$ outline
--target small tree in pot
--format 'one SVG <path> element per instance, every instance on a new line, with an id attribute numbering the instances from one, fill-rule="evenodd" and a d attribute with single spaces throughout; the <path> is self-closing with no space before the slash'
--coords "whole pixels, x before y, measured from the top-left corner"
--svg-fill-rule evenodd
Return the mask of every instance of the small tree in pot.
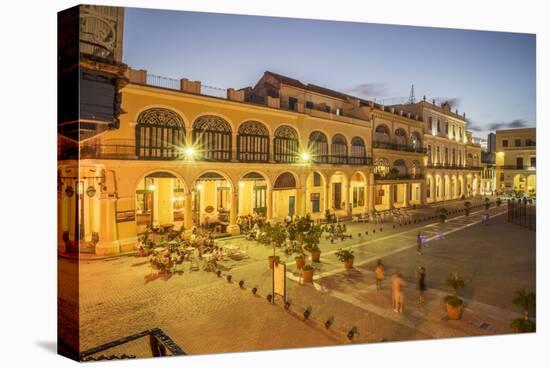
<path id="1" fill-rule="evenodd" d="M 529 311 L 536 306 L 536 297 L 535 292 L 526 289 L 522 289 L 515 292 L 513 300 L 513 304 L 521 308 L 524 314 L 523 318 L 515 318 L 510 322 L 510 326 L 513 331 L 517 333 L 532 332 L 536 332 L 536 324 L 529 319 Z"/>
<path id="2" fill-rule="evenodd" d="M 351 269 L 353 268 L 354 254 L 352 250 L 345 250 L 341 248 L 335 253 L 339 261 L 344 263 L 346 269 Z"/>
<path id="3" fill-rule="evenodd" d="M 279 257 L 275 255 L 276 247 L 282 246 L 285 242 L 287 238 L 287 232 L 285 228 L 280 224 L 278 223 L 274 225 L 266 227 L 265 237 L 262 237 L 262 242 L 269 244 L 273 246 L 273 255 L 269 257 L 269 268 L 273 270 L 274 263 L 279 261 Z"/>
<path id="4" fill-rule="evenodd" d="M 319 246 L 320 241 L 322 233 L 322 228 L 318 225 L 313 225 L 308 232 L 304 234 L 303 239 L 305 249 L 310 252 L 312 257 L 312 261 L 319 262 L 321 253 Z"/>
<path id="5" fill-rule="evenodd" d="M 449 274 L 445 282 L 447 286 L 453 290 L 453 295 L 447 295 L 444 299 L 446 306 L 448 317 L 451 320 L 456 320 L 460 319 L 462 308 L 463 302 L 458 296 L 458 290 L 464 288 L 465 284 L 464 280 L 460 276 L 457 271 L 453 273 Z"/>
<path id="6" fill-rule="evenodd" d="M 502 201 L 500 197 L 497 197 L 496 202 L 497 207 L 501 207 L 500 206 L 502 203 Z"/>
<path id="7" fill-rule="evenodd" d="M 471 204 L 471 202 L 467 201 L 465 203 L 464 201 L 465 212 L 465 216 L 469 216 L 470 212 Z"/>
<path id="8" fill-rule="evenodd" d="M 487 211 L 490 207 L 491 203 L 490 204 L 490 200 L 489 198 L 485 198 L 485 209 L 487 209 Z"/>

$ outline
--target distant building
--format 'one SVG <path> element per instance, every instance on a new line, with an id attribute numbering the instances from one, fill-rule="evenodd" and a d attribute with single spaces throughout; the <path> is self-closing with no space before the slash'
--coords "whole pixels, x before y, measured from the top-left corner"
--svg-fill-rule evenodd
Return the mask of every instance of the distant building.
<path id="1" fill-rule="evenodd" d="M 487 139 L 487 144 L 488 152 L 493 153 L 497 152 L 496 151 L 496 134 L 494 133 L 489 133 Z"/>
<path id="2" fill-rule="evenodd" d="M 523 128 L 519 129 L 496 130 L 496 185 L 499 191 L 521 195 L 527 195 L 532 196 L 536 194 L 536 128 Z"/>

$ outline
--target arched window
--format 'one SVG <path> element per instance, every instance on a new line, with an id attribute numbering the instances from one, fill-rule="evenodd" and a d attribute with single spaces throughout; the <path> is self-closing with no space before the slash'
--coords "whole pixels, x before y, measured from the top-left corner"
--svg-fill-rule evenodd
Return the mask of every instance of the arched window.
<path id="1" fill-rule="evenodd" d="M 407 167 L 405 161 L 401 159 L 397 159 L 399 160 L 394 161 L 393 166 L 394 171 L 398 174 L 396 175 L 406 175 L 407 173 Z"/>
<path id="2" fill-rule="evenodd" d="M 396 144 L 402 145 L 406 145 L 407 143 L 407 139 L 405 130 L 401 128 L 397 128 L 394 133 L 395 137 L 394 139 Z"/>
<path id="3" fill-rule="evenodd" d="M 273 153 L 275 162 L 288 163 L 296 162 L 299 148 L 298 135 L 295 129 L 286 125 L 284 125 L 277 128 L 274 133 Z"/>
<path id="4" fill-rule="evenodd" d="M 366 147 L 363 139 L 359 137 L 354 137 L 351 141 L 351 149 L 349 161 L 350 164 L 358 165 L 362 165 L 367 164 L 366 159 Z"/>
<path id="5" fill-rule="evenodd" d="M 419 178 L 421 173 L 421 165 L 420 161 L 416 160 L 413 160 L 411 164 L 411 175 L 413 179 L 415 178 Z"/>
<path id="6" fill-rule="evenodd" d="M 388 143 L 390 140 L 390 133 L 388 128 L 384 125 L 378 125 L 375 130 L 375 141 L 378 143 Z"/>
<path id="7" fill-rule="evenodd" d="M 340 134 L 336 134 L 332 139 L 331 148 L 331 163 L 338 164 L 346 164 L 347 162 L 348 150 L 347 141 L 344 136 Z"/>
<path id="8" fill-rule="evenodd" d="M 288 172 L 284 172 L 278 176 L 274 184 L 274 190 L 295 189 L 296 187 L 296 182 L 295 178 L 292 174 Z"/>
<path id="9" fill-rule="evenodd" d="M 136 135 L 136 155 L 141 159 L 177 159 L 180 155 L 180 150 L 177 148 L 183 146 L 185 138 L 185 132 L 184 123 L 181 117 L 176 113 L 168 109 L 160 108 L 152 108 L 139 113 L 135 131 Z"/>
<path id="10" fill-rule="evenodd" d="M 202 159 L 214 161 L 231 161 L 232 137 L 232 131 L 230 125 L 223 119 L 217 116 L 208 115 L 199 117 L 193 124 L 192 138 L 194 146 L 198 147 L 199 153 Z"/>
<path id="11" fill-rule="evenodd" d="M 313 161 L 317 163 L 328 163 L 328 158 L 329 154 L 328 149 L 328 144 L 327 137 L 323 133 L 318 131 L 311 132 L 309 139 L 308 146 L 311 152 Z"/>
<path id="12" fill-rule="evenodd" d="M 411 145 L 414 150 L 414 151 L 418 151 L 421 149 L 422 145 L 421 137 L 419 133 L 415 131 L 411 133 L 410 138 Z"/>
<path id="13" fill-rule="evenodd" d="M 266 127 L 262 123 L 255 121 L 246 121 L 239 126 L 237 138 L 237 160 L 251 162 L 269 162 L 269 133 Z"/>

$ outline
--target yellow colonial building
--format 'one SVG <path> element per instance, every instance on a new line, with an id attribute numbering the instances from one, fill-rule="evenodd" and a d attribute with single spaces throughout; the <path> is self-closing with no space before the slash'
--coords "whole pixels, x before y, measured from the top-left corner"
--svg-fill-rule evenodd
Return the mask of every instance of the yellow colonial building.
<path id="1" fill-rule="evenodd" d="M 479 195 L 481 164 L 481 146 L 472 142 L 472 133 L 466 130 L 466 119 L 465 114 L 459 115 L 457 111 L 452 111 L 448 102 L 438 106 L 434 101 L 430 102 L 425 99 L 415 104 L 400 105 L 399 107 L 406 111 L 421 116 L 424 126 L 423 136 L 426 153 L 423 158 L 426 166 L 425 177 L 425 188 L 426 203 L 431 203 Z"/>
<path id="2" fill-rule="evenodd" d="M 496 186 L 498 191 L 502 193 L 509 194 L 536 196 L 536 128 L 523 128 L 519 129 L 496 130 Z"/>
<path id="3" fill-rule="evenodd" d="M 270 221 L 281 221 L 288 215 L 310 215 L 315 219 L 323 219 L 327 210 L 342 218 L 378 211 L 478 195 L 480 147 L 472 143 L 463 117 L 451 112 L 449 108 L 424 101 L 411 105 L 385 106 L 267 71 L 254 87 L 226 90 L 222 96 L 208 95 L 199 81 L 169 79 L 148 75 L 146 71 L 128 69 L 128 84 L 121 89 L 121 114 L 118 128 L 108 129 L 78 143 L 59 135 L 58 207 L 60 247 L 79 232 L 82 247 L 98 254 L 112 254 L 133 250 L 139 234 L 148 226 L 184 228 L 213 223 L 222 231 L 232 234 L 240 233 L 239 218 L 251 214 L 258 214 Z"/>

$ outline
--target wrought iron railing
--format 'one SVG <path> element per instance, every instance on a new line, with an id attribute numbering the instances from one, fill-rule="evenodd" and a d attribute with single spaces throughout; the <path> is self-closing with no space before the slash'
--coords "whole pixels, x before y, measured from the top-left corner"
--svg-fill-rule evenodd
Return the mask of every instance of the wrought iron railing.
<path id="1" fill-rule="evenodd" d="M 148 85 L 157 86 L 159 87 L 177 90 L 181 89 L 180 88 L 180 80 L 172 78 L 151 74 L 147 74 L 147 83 Z"/>
<path id="2" fill-rule="evenodd" d="M 508 222 L 514 223 L 527 228 L 531 230 L 536 230 L 536 205 L 533 204 L 533 201 L 528 199 L 524 200 L 519 199 L 517 200 L 513 199 L 508 201 Z"/>
<path id="3" fill-rule="evenodd" d="M 497 166 L 497 169 L 508 170 L 525 170 L 534 171 L 536 170 L 536 166 L 518 165 L 500 165 L 502 166 Z"/>
<path id="4" fill-rule="evenodd" d="M 425 166 L 428 168 L 450 169 L 463 170 L 482 170 L 483 168 L 484 167 L 473 165 L 462 165 L 458 164 L 438 163 L 430 163 L 430 162 Z"/>
<path id="5" fill-rule="evenodd" d="M 425 176 L 423 173 L 409 174 L 394 174 L 390 173 L 386 174 L 375 173 L 374 175 L 374 179 L 377 180 L 420 180 L 425 178 Z"/>
<path id="6" fill-rule="evenodd" d="M 130 343 L 143 338 L 148 338 L 148 351 L 152 357 L 187 355 L 174 341 L 159 328 L 153 328 L 125 337 L 118 339 L 112 341 L 79 353 L 79 361 L 86 361 L 112 360 L 117 359 L 132 359 L 137 357 L 130 354 L 113 352 L 115 348 L 121 345 Z"/>
<path id="7" fill-rule="evenodd" d="M 141 160 L 173 160 L 184 159 L 185 157 L 182 149 L 171 148 L 175 154 L 165 154 L 158 148 L 152 148 L 152 151 L 159 151 L 158 154 L 139 155 L 135 145 L 123 144 L 95 144 L 93 145 L 84 145 L 80 147 L 72 146 L 58 147 L 58 160 L 87 159 Z M 369 156 L 342 156 L 322 155 L 324 156 L 315 156 L 312 163 L 329 164 L 336 164 L 359 165 L 369 166 L 373 165 L 373 159 Z M 273 154 L 266 152 L 260 154 L 257 152 L 239 152 L 238 157 L 236 161 L 246 163 L 256 162 L 259 163 L 270 163 L 273 159 Z M 203 152 L 202 156 L 197 156 L 194 160 L 214 162 L 225 162 L 232 161 L 232 152 L 228 150 Z M 294 151 L 286 155 L 279 151 L 278 156 L 287 158 L 274 162 L 283 164 L 288 163 L 297 163 L 301 161 Z M 256 160 L 250 157 L 258 157 Z M 289 158 L 294 156 L 294 160 Z"/>
<path id="8" fill-rule="evenodd" d="M 420 153 L 425 154 L 427 153 L 427 149 L 423 147 L 419 146 L 415 146 L 406 144 L 402 144 L 390 142 L 382 141 L 375 141 L 377 140 L 373 141 L 373 148 L 401 151 Z"/>

